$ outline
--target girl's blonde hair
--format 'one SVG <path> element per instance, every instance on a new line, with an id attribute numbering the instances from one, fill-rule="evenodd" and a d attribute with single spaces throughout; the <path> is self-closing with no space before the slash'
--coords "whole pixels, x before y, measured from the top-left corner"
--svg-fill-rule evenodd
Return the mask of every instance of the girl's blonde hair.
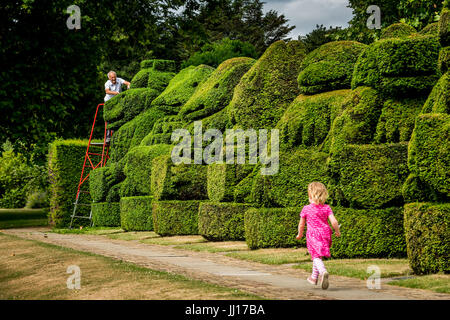
<path id="1" fill-rule="evenodd" d="M 317 204 L 324 204 L 328 197 L 328 192 L 324 184 L 323 184 L 319 182 L 313 182 L 308 185 L 308 195 L 311 200 L 312 201 Z"/>

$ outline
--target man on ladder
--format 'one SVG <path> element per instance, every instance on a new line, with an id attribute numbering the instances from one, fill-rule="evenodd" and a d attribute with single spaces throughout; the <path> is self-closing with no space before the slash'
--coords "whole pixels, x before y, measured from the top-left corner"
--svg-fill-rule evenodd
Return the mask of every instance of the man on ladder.
<path id="1" fill-rule="evenodd" d="M 130 82 L 127 81 L 121 78 L 117 78 L 117 76 L 115 71 L 110 71 L 108 74 L 108 79 L 105 84 L 105 90 L 106 96 L 105 94 L 104 100 L 105 102 L 122 92 L 122 85 L 125 84 L 129 90 L 130 86 Z M 107 129 L 106 136 L 106 143 L 109 143 L 111 138 L 111 130 Z"/>

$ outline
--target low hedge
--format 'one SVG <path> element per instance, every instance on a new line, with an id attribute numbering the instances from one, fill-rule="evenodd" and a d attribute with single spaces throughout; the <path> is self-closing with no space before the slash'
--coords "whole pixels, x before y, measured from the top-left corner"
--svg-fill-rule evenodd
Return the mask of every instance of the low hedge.
<path id="1" fill-rule="evenodd" d="M 153 159 L 151 173 L 151 190 L 155 200 L 208 200 L 207 189 L 207 166 L 199 164 L 185 164 L 181 163 L 176 165 L 173 163 L 170 155 L 162 155 Z"/>
<path id="2" fill-rule="evenodd" d="M 295 240 L 298 230 L 299 216 L 302 208 L 289 207 L 291 208 L 251 208 L 246 211 L 244 216 L 245 239 L 249 248 L 253 250 L 254 249 L 272 247 L 292 247 L 306 244 L 305 237 L 301 241 Z"/>
<path id="3" fill-rule="evenodd" d="M 330 250 L 332 258 L 383 258 L 402 257 L 406 256 L 406 246 L 403 223 L 403 207 L 394 207 L 382 209 L 366 209 L 362 210 L 339 207 L 332 208 L 336 218 L 341 225 L 340 230 L 342 236 L 332 238 L 333 243 Z"/>
<path id="4" fill-rule="evenodd" d="M 356 208 L 378 208 L 398 206 L 403 206 L 402 187 L 409 174 L 407 162 L 408 151 L 407 153 L 408 143 L 398 143 L 396 144 L 370 145 L 346 145 L 337 152 L 333 153 L 329 163 L 329 170 L 332 178 L 330 184 L 330 196 L 341 206 Z"/>
<path id="5" fill-rule="evenodd" d="M 48 165 L 50 186 L 49 185 L 50 199 L 50 222 L 59 228 L 65 227 L 69 226 L 74 207 L 77 190 L 88 142 L 80 140 L 55 140 L 49 147 Z M 92 200 L 90 194 L 84 193 L 80 193 L 79 203 L 91 204 Z M 89 216 L 89 209 L 85 206 L 78 206 L 77 211 L 77 215 Z M 74 226 L 85 224 L 86 220 L 74 218 Z M 82 186 L 82 191 L 89 191 L 89 185 L 86 181 Z"/>
<path id="6" fill-rule="evenodd" d="M 435 203 L 412 203 L 405 205 L 404 220 L 407 248 L 407 253 L 410 266 L 415 274 L 425 274 L 442 272 L 446 273 L 450 273 L 450 203 L 443 204 Z"/>
<path id="7" fill-rule="evenodd" d="M 104 202 L 102 203 L 92 203 L 91 210 L 92 208 L 92 216 L 93 226 L 98 227 L 118 227 L 121 225 L 120 216 L 120 208 L 119 203 L 112 203 Z"/>
<path id="8" fill-rule="evenodd" d="M 364 44 L 354 41 L 333 41 L 323 45 L 308 54 L 301 64 L 300 68 L 300 72 L 298 76 L 298 82 L 301 93 L 306 94 L 314 94 L 341 89 L 350 88 L 354 65 L 359 55 L 367 46 Z"/>
<path id="9" fill-rule="evenodd" d="M 198 218 L 198 224 L 199 234 L 203 236 L 205 239 L 215 241 L 227 241 L 244 240 L 244 213 L 251 206 L 247 204 L 210 202 L 200 203 Z"/>
<path id="10" fill-rule="evenodd" d="M 408 164 L 410 171 L 433 188 L 437 192 L 450 199 L 450 146 L 449 142 L 450 130 L 450 115 L 439 113 L 429 113 L 420 115 L 417 119 L 415 128 L 409 145 L 408 154 Z"/>
<path id="11" fill-rule="evenodd" d="M 412 35 L 416 33 L 416 29 L 413 27 L 405 23 L 396 23 L 382 29 L 381 35 L 380 39 L 397 38 L 405 38 Z"/>
<path id="12" fill-rule="evenodd" d="M 201 201 L 192 200 L 190 201 L 180 201 L 177 200 L 173 201 L 154 201 L 152 207 L 152 211 L 154 231 L 161 236 L 184 235 L 194 235 L 198 234 L 198 212 Z"/>
<path id="13" fill-rule="evenodd" d="M 154 199 L 150 196 L 137 196 L 135 197 L 125 197 L 120 199 L 120 215 L 121 227 L 126 231 L 153 231 L 152 200 Z"/>
<path id="14" fill-rule="evenodd" d="M 113 196 L 111 193 L 111 189 L 115 185 L 120 182 L 125 178 L 118 165 L 114 163 L 110 162 L 107 166 L 96 169 L 90 172 L 89 181 L 89 188 L 92 199 L 95 202 L 118 202 L 118 200 L 112 201 L 111 200 Z"/>

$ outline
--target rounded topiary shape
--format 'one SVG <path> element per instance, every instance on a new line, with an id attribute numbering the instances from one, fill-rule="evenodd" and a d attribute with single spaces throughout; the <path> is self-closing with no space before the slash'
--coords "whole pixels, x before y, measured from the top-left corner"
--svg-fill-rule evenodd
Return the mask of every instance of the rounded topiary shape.
<path id="1" fill-rule="evenodd" d="M 443 46 L 449 46 L 450 44 L 450 9 L 448 8 L 444 8 L 441 13 L 439 23 L 439 38 L 442 45 Z"/>
<path id="2" fill-rule="evenodd" d="M 450 46 L 441 49 L 439 56 L 438 64 L 441 71 L 443 73 L 447 72 L 449 70 L 450 60 Z"/>
<path id="3" fill-rule="evenodd" d="M 242 78 L 238 85 L 235 88 L 233 97 L 228 108 L 231 124 L 243 129 L 251 128 L 256 130 L 262 128 L 269 128 L 274 127 L 290 103 L 299 93 L 298 87 L 296 81 L 299 70 L 300 64 L 306 55 L 306 47 L 301 41 L 291 41 L 287 43 L 281 40 L 273 43 Z"/>
<path id="4" fill-rule="evenodd" d="M 231 100 L 234 88 L 239 82 L 241 78 L 250 68 L 255 62 L 253 58 L 240 57 L 226 60 L 220 64 L 217 68 L 205 82 L 203 82 L 182 108 L 179 113 L 180 118 L 187 121 L 194 121 L 211 115 L 221 110 L 227 106 Z"/>
<path id="5" fill-rule="evenodd" d="M 354 69 L 352 84 L 353 89 L 359 86 L 367 86 L 372 87 L 378 90 L 383 94 L 388 96 L 417 95 L 428 93 L 439 79 L 438 59 L 439 55 L 440 45 L 436 37 L 428 36 L 413 36 L 406 38 L 396 38 L 380 40 L 370 45 L 359 57 Z"/>
<path id="6" fill-rule="evenodd" d="M 174 130 L 183 128 L 183 122 L 179 120 L 177 116 L 166 116 L 157 120 L 154 124 L 151 130 L 142 140 L 140 144 L 142 146 L 148 146 L 156 144 L 171 144 L 171 135 Z"/>
<path id="7" fill-rule="evenodd" d="M 427 26 L 422 29 L 419 33 L 421 35 L 425 35 L 438 36 L 439 32 L 439 26 L 438 22 L 436 22 L 434 23 L 428 24 Z"/>
<path id="8" fill-rule="evenodd" d="M 439 80 L 433 89 L 423 107 L 422 113 L 445 113 L 450 114 L 450 72 L 446 72 Z"/>
<path id="9" fill-rule="evenodd" d="M 415 28 L 407 24 L 403 23 L 395 23 L 386 28 L 382 30 L 380 39 L 399 38 L 404 38 L 412 35 L 416 33 L 417 32 Z"/>
<path id="10" fill-rule="evenodd" d="M 167 114 L 177 114 L 185 103 L 186 103 L 198 88 L 198 86 L 210 76 L 215 69 L 206 65 L 200 65 L 195 67 L 193 65 L 182 70 L 173 78 L 172 78 L 167 87 L 157 98 L 152 101 L 151 105 L 163 111 Z"/>
<path id="11" fill-rule="evenodd" d="M 350 88 L 354 65 L 359 55 L 367 46 L 358 42 L 352 41 L 338 41 L 326 43 L 309 54 L 303 61 L 300 68 L 300 73 L 298 77 L 298 84 L 301 92 L 305 94 L 312 94 L 346 88 Z"/>

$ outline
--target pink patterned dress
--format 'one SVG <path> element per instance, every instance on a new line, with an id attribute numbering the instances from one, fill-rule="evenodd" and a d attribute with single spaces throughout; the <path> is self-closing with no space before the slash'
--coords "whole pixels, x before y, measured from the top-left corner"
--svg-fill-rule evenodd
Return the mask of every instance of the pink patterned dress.
<path id="1" fill-rule="evenodd" d="M 311 204 L 304 206 L 299 216 L 306 219 L 306 223 L 307 229 L 306 234 L 307 248 L 311 256 L 311 260 L 323 257 L 330 257 L 330 249 L 332 242 L 331 238 L 332 234 L 332 231 L 328 223 L 328 216 L 334 214 L 329 206 L 330 205 L 322 205 Z"/>

